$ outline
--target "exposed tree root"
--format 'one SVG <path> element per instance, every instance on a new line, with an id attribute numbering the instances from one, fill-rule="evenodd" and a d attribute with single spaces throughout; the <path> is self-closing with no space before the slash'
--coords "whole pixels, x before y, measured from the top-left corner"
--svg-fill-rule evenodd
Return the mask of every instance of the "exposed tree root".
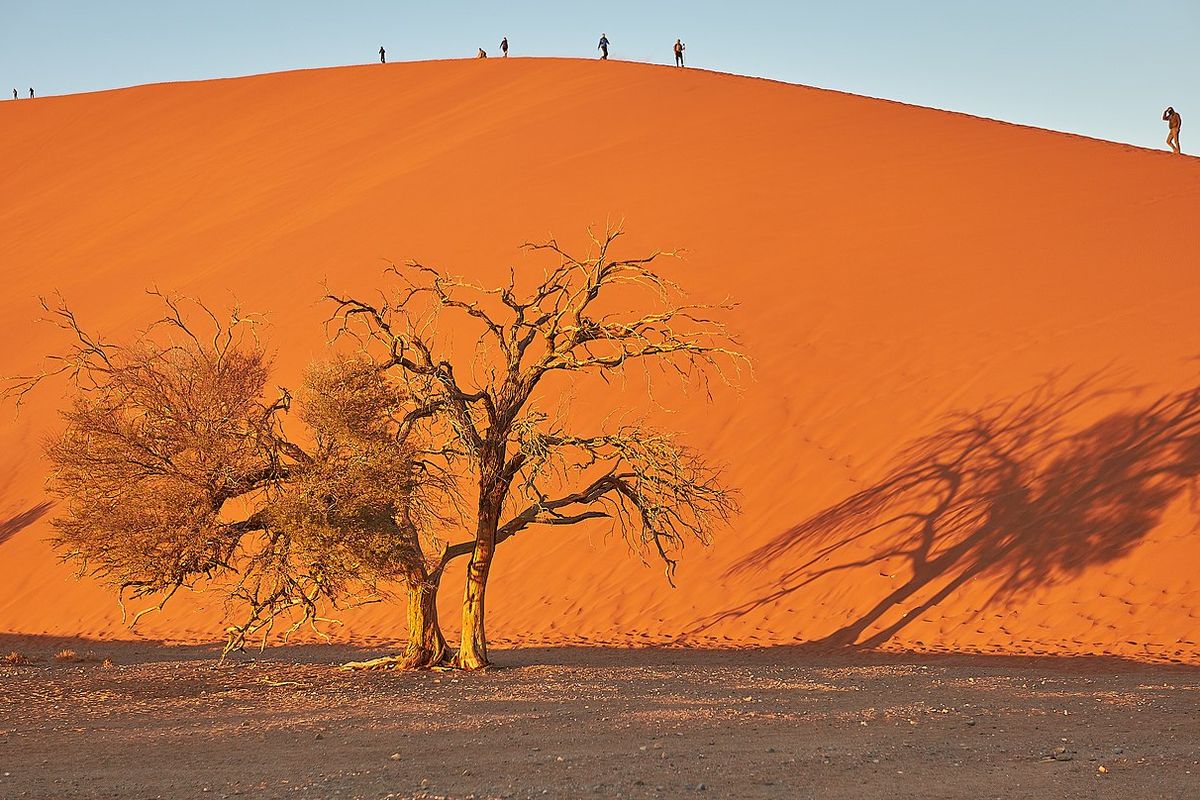
<path id="1" fill-rule="evenodd" d="M 337 668 L 342 671 L 383 671 L 406 670 L 432 670 L 439 671 L 452 670 L 456 668 L 453 659 L 453 654 L 444 651 L 435 656 L 430 653 L 409 654 L 383 657 L 361 661 L 352 661 L 341 665 Z"/>
<path id="2" fill-rule="evenodd" d="M 411 669 L 407 658 L 403 656 L 389 656 L 369 660 L 348 662 L 339 666 L 338 670 L 345 671 L 385 670 L 406 669 Z"/>

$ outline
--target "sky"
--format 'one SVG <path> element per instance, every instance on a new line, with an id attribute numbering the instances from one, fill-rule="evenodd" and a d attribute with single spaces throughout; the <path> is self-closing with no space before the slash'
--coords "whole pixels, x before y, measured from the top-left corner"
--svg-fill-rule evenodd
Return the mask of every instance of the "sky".
<path id="1" fill-rule="evenodd" d="M 594 56 L 601 32 L 610 38 L 612 58 L 668 63 L 675 38 L 685 41 L 689 66 L 823 87 L 1161 149 L 1167 132 L 1161 110 L 1172 104 L 1186 119 L 1200 119 L 1200 0 L 909 0 L 730 0 L 569 2 L 510 0 L 400 2 L 393 0 L 0 0 L 0 98 L 11 97 L 11 85 L 25 98 L 31 86 L 42 96 L 169 81 L 198 79 L 375 61 L 381 44 L 392 61 L 471 57 L 479 46 L 495 54 L 502 35 L 509 38 L 512 56 Z"/>

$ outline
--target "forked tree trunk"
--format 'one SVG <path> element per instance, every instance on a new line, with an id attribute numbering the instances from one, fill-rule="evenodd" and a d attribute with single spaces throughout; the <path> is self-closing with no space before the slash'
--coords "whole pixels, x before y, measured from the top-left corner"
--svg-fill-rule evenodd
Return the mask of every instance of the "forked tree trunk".
<path id="1" fill-rule="evenodd" d="M 403 662 L 404 668 L 427 669 L 444 663 L 447 657 L 447 646 L 438 623 L 437 598 L 438 576 L 431 576 L 429 580 L 411 582 L 407 590 L 408 600 L 407 619 L 409 636 Z"/>

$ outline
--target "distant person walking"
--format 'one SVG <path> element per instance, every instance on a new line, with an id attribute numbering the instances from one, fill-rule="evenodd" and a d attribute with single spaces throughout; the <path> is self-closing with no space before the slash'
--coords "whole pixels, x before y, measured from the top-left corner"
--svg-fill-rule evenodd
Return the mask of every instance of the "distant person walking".
<path id="1" fill-rule="evenodd" d="M 1171 148 L 1174 154 L 1181 154 L 1181 149 L 1179 136 L 1181 127 L 1181 115 L 1170 106 L 1163 112 L 1162 119 L 1168 123 L 1169 129 L 1169 133 L 1166 142 Z"/>
<path id="2" fill-rule="evenodd" d="M 382 45 L 379 50 L 380 63 L 386 63 L 386 53 L 385 49 Z"/>
<path id="3" fill-rule="evenodd" d="M 14 100 L 18 99 L 18 91 L 14 87 L 13 92 L 13 98 Z"/>
<path id="4" fill-rule="evenodd" d="M 500 49 L 502 53 L 502 57 L 507 58 L 509 49 L 508 41 L 505 36 L 500 43 Z"/>
<path id="5" fill-rule="evenodd" d="M 681 41 L 681 39 L 677 39 L 674 45 L 675 66 L 684 67 L 684 53 L 686 46 Z"/>
<path id="6" fill-rule="evenodd" d="M 598 49 L 602 51 L 601 60 L 607 60 L 609 53 L 608 49 L 609 47 L 609 41 L 603 32 L 598 44 Z"/>
<path id="7" fill-rule="evenodd" d="M 29 89 L 29 96 L 31 99 L 35 97 L 34 90 L 31 86 Z"/>

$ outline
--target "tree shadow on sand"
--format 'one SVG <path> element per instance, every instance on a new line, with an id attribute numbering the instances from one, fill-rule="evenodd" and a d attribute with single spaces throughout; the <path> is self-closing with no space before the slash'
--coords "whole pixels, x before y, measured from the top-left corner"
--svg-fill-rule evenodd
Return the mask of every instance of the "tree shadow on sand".
<path id="1" fill-rule="evenodd" d="M 1109 415 L 1086 427 L 1071 429 L 1069 420 L 1087 405 L 1119 393 L 1099 390 L 1094 379 L 1061 390 L 1053 380 L 1033 392 L 971 412 L 953 415 L 941 430 L 910 445 L 882 480 L 803 521 L 735 564 L 729 574 L 769 570 L 792 552 L 814 552 L 811 558 L 782 574 L 765 595 L 704 620 L 694 633 L 727 619 L 744 615 L 830 576 L 901 560 L 907 579 L 853 621 L 819 641 L 830 645 L 878 647 L 975 578 L 988 578 L 995 587 L 986 605 L 1001 603 L 1029 589 L 1067 579 L 1088 567 L 1121 558 L 1158 525 L 1167 506 L 1190 489 L 1192 511 L 1196 511 L 1195 480 L 1200 473 L 1200 387 L 1176 393 Z M 891 611 L 915 601 L 916 606 L 876 631 Z M 871 543 L 868 554 L 842 555 L 853 546 Z"/>
<path id="2" fill-rule="evenodd" d="M 54 505 L 47 501 L 34 506 L 26 511 L 16 515 L 0 523 L 0 544 L 2 544 L 25 528 L 37 521 Z"/>

